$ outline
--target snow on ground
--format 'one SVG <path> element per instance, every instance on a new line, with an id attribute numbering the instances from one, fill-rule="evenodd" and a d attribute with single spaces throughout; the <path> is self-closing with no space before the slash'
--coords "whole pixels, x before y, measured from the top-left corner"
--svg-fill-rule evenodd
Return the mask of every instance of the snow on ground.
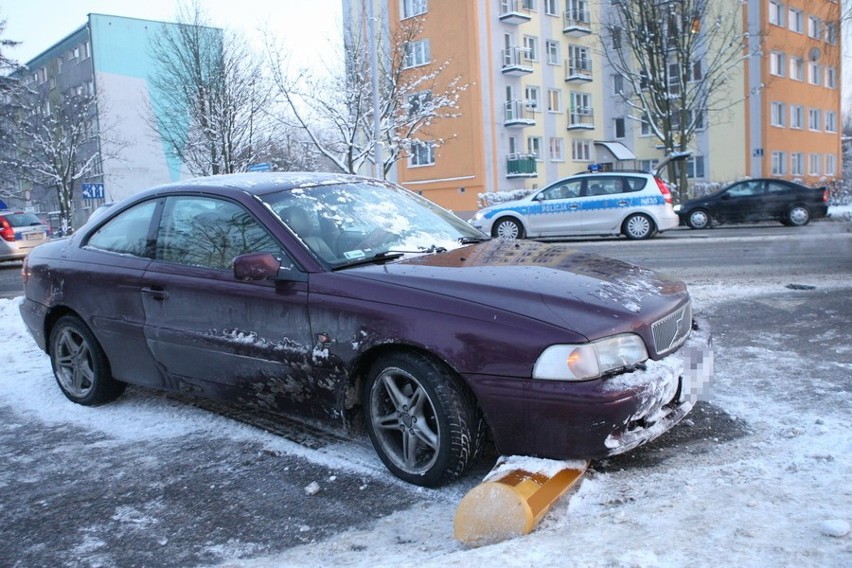
<path id="1" fill-rule="evenodd" d="M 455 488 L 434 491 L 411 488 L 435 497 L 433 502 L 380 519 L 370 530 L 354 530 L 268 558 L 238 559 L 243 550 L 222 551 L 226 568 L 250 568 L 288 566 L 479 566 L 489 564 L 508 566 L 654 567 L 659 566 L 852 566 L 852 483 L 852 416 L 817 405 L 811 410 L 791 412 L 788 399 L 756 395 L 743 378 L 782 372 L 797 365 L 797 360 L 773 350 L 747 350 L 716 342 L 717 373 L 713 389 L 713 403 L 748 423 L 748 435 L 697 451 L 683 451 L 656 467 L 589 473 L 569 499 L 559 500 L 532 534 L 486 547 L 468 549 L 453 539 L 453 513 L 463 494 Z M 18 316 L 18 299 L 0 300 L 0 329 L 4 329 L 4 371 L 0 379 L 0 402 L 47 423 L 69 424 L 128 439 L 164 439 L 194 432 L 238 439 L 251 439 L 338 469 L 362 468 L 367 475 L 387 475 L 360 445 L 318 452 L 181 403 L 155 397 L 136 397 L 93 409 L 69 404 L 55 385 L 48 360 L 36 347 Z M 724 300 L 768 295 L 778 290 L 778 282 L 736 286 L 692 282 L 690 289 L 700 310 L 710 310 Z M 822 282 L 818 284 L 848 288 L 851 282 Z"/>

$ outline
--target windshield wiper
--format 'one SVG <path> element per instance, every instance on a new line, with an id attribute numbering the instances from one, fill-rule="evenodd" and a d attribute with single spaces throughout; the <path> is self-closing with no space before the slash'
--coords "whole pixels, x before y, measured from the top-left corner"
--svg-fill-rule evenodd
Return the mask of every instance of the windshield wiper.
<path id="1" fill-rule="evenodd" d="M 478 237 L 469 236 L 459 237 L 458 241 L 463 245 L 470 244 L 475 244 L 491 240 L 491 238 L 486 236 Z"/>
<path id="2" fill-rule="evenodd" d="M 398 259 L 404 256 L 405 252 L 395 251 L 384 251 L 347 262 L 338 266 L 333 267 L 333 270 L 338 270 L 358 266 L 370 264 L 378 264 Z"/>

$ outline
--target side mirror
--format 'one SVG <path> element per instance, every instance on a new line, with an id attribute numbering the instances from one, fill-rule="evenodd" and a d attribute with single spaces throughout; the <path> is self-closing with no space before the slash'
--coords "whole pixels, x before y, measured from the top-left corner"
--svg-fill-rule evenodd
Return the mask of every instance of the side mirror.
<path id="1" fill-rule="evenodd" d="M 242 281 L 257 280 L 263 280 L 276 277 L 281 266 L 281 262 L 269 253 L 247 253 L 239 256 L 235 258 L 233 268 L 235 278 Z"/>

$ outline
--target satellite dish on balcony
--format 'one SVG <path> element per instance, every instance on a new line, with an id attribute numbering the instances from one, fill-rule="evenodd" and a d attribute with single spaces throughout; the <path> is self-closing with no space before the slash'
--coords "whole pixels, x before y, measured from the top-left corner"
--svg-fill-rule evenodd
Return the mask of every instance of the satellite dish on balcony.
<path id="1" fill-rule="evenodd" d="M 817 47 L 813 47 L 809 52 L 809 56 L 810 60 L 815 62 L 819 60 L 821 56 L 821 50 Z"/>

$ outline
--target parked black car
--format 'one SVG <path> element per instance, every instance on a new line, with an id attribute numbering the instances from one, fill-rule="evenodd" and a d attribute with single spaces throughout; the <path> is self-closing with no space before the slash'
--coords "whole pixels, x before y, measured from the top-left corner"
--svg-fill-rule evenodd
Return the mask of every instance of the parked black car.
<path id="1" fill-rule="evenodd" d="M 811 219 L 825 217 L 828 209 L 828 191 L 827 187 L 811 188 L 795 182 L 777 179 L 750 179 L 737 182 L 712 195 L 687 201 L 674 207 L 682 223 L 694 229 L 708 228 L 714 223 L 740 223 L 775 220 L 789 226 L 805 226 Z"/>

